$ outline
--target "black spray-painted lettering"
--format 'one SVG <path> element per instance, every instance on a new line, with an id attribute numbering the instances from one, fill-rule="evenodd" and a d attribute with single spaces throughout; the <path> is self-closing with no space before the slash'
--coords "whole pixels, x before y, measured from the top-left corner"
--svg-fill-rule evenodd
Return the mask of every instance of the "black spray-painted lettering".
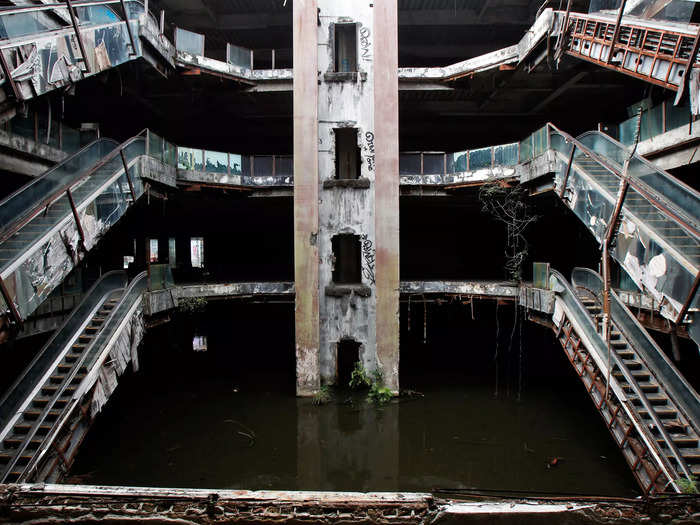
<path id="1" fill-rule="evenodd" d="M 363 277 L 368 280 L 373 284 L 375 284 L 375 251 L 373 247 L 373 242 L 369 239 L 367 234 L 361 235 L 362 254 L 364 263 L 362 266 Z"/>
<path id="2" fill-rule="evenodd" d="M 366 144 L 365 149 L 367 153 L 366 158 L 369 171 L 374 171 L 375 161 L 375 154 L 374 135 L 372 132 L 366 132 L 365 137 Z"/>
<path id="3" fill-rule="evenodd" d="M 365 27 L 360 27 L 360 36 L 361 56 L 362 60 L 370 62 L 372 61 L 371 48 L 371 39 L 370 41 L 371 32 L 369 28 Z"/>

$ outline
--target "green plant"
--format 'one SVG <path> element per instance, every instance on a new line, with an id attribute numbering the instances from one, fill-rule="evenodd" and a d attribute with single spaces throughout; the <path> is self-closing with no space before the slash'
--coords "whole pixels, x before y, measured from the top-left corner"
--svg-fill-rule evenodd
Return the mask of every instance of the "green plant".
<path id="1" fill-rule="evenodd" d="M 318 406 L 329 403 L 332 399 L 332 395 L 330 387 L 327 385 L 323 385 L 313 396 L 312 401 L 313 405 Z"/>
<path id="2" fill-rule="evenodd" d="M 191 313 L 200 312 L 204 310 L 207 304 L 207 299 L 202 297 L 186 297 L 178 299 L 178 306 L 179 310 L 185 313 Z"/>
<path id="3" fill-rule="evenodd" d="M 355 366 L 351 374 L 351 378 L 349 383 L 350 389 L 357 390 L 371 386 L 371 382 L 364 368 L 359 360 L 355 364 Z"/>
<path id="4" fill-rule="evenodd" d="M 393 398 L 393 394 L 391 390 L 387 387 L 381 385 L 377 383 L 373 383 L 368 394 L 369 400 L 373 401 L 376 404 L 382 405 L 387 403 Z"/>
<path id="5" fill-rule="evenodd" d="M 677 483 L 679 487 L 684 494 L 700 494 L 700 490 L 699 490 L 696 477 L 692 476 L 691 478 L 687 478 L 679 479 Z"/>

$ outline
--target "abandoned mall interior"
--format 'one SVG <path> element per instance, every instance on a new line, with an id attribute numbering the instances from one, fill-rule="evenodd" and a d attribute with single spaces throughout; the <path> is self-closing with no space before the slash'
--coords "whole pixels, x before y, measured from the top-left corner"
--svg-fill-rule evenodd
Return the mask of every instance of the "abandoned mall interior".
<path id="1" fill-rule="evenodd" d="M 700 523 L 700 179 L 700 2 L 677 0 L 2 0 L 0 9 L 0 522 L 281 522 L 482 523 L 574 523 L 620 518 L 679 523 Z"/>

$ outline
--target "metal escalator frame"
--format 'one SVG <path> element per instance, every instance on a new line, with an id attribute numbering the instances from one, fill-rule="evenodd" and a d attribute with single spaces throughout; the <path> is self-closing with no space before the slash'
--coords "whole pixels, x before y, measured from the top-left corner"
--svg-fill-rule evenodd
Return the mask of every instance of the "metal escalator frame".
<path id="1" fill-rule="evenodd" d="M 674 213 L 664 201 L 663 195 L 660 194 L 641 180 L 632 175 L 628 175 L 627 179 L 630 186 L 644 196 L 649 202 L 655 208 L 669 219 L 678 224 L 689 233 L 697 238 L 700 238 L 700 231 L 691 225 L 686 223 L 686 219 L 678 216 L 682 212 Z M 577 139 L 560 129 L 551 122 L 546 125 L 563 137 L 568 142 L 583 152 L 589 157 L 600 164 L 614 175 L 622 182 L 623 176 L 619 171 L 619 167 L 604 157 L 595 152 L 586 146 Z M 635 154 L 634 159 L 640 159 L 657 171 L 661 171 L 639 156 Z M 627 149 L 616 141 L 614 141 L 624 149 Z M 691 189 L 693 193 L 697 192 Z"/>
<path id="2" fill-rule="evenodd" d="M 100 141 L 111 141 L 117 146 L 94 164 L 79 177 L 70 182 L 63 185 L 49 196 L 45 198 L 28 213 L 18 220 L 6 226 L 0 233 L 0 245 L 4 242 L 18 231 L 47 207 L 63 196 L 66 191 L 81 183 L 104 165 L 115 157 L 121 151 L 140 138 L 147 132 L 147 127 L 137 134 L 120 144 L 112 139 L 103 138 L 97 139 L 49 170 L 40 177 L 33 180 L 0 202 L 0 208 L 13 197 L 74 159 L 96 143 Z"/>
<path id="3" fill-rule="evenodd" d="M 612 289 L 610 295 L 611 301 L 615 303 L 624 314 L 629 322 L 639 331 L 637 335 L 629 333 L 627 329 L 611 317 L 613 322 L 647 367 L 655 373 L 656 379 L 664 388 L 698 435 L 700 435 L 700 396 L 680 373 L 662 350 Z M 577 287 L 584 288 L 601 301 L 600 292 L 592 289 L 582 284 L 577 284 L 576 277 L 577 273 L 589 275 L 595 279 L 599 280 L 602 288 L 602 278 L 593 270 L 587 268 L 575 267 L 572 273 L 572 283 Z M 643 339 L 660 359 L 659 365 L 665 366 L 667 370 L 659 370 L 655 360 L 638 341 L 639 338 Z M 676 391 L 677 383 L 686 390 L 691 399 L 687 401 Z"/>
<path id="4" fill-rule="evenodd" d="M 647 198 L 658 200 L 663 207 L 669 209 L 674 215 L 678 215 L 680 220 L 684 223 L 683 227 L 688 230 L 697 237 L 700 238 L 700 223 L 697 222 L 697 218 L 688 216 L 686 212 L 677 208 L 675 204 L 669 201 L 664 194 L 655 189 L 641 179 L 633 175 L 629 177 L 634 184 L 630 184 Z M 671 182 L 700 201 L 700 192 L 655 166 L 650 161 L 635 152 L 630 159 L 641 163 L 654 172 L 657 172 L 669 178 Z M 629 154 L 629 148 L 612 137 L 599 131 L 592 130 L 583 133 L 577 137 L 577 141 L 581 142 L 581 139 L 588 136 L 603 136 L 605 140 L 613 144 L 626 154 Z M 606 161 L 610 161 L 615 167 L 616 171 L 622 172 L 625 168 L 611 159 L 606 158 Z"/>
<path id="5" fill-rule="evenodd" d="M 68 421 L 73 410 L 87 391 L 80 387 L 89 382 L 92 376 L 101 366 L 104 356 L 100 355 L 93 361 L 92 368 L 82 380 L 79 386 L 63 410 L 52 429 L 45 437 L 37 449 L 37 452 L 24 468 L 20 476 L 20 480 L 29 474 L 39 466 L 50 446 Z M 110 324 L 115 318 L 120 308 L 129 297 L 132 290 L 148 277 L 145 271 L 134 277 L 127 287 L 123 291 L 121 298 L 103 324 L 99 333 L 82 354 L 79 366 L 74 367 L 71 373 L 71 380 L 90 354 L 104 330 L 110 329 Z M 113 331 L 104 345 L 105 349 L 109 347 L 115 335 L 119 333 L 121 325 L 125 319 L 119 319 L 119 324 Z M 143 294 L 129 307 L 123 318 L 128 318 L 129 313 L 136 307 L 138 302 L 143 300 Z"/>
<path id="6" fill-rule="evenodd" d="M 555 291 L 555 297 L 566 291 L 579 312 L 571 311 L 562 298 L 562 308 L 573 315 L 566 315 L 572 321 L 580 324 L 585 323 L 590 324 L 591 333 L 596 335 L 590 338 L 580 326 L 579 338 L 589 340 L 588 351 L 594 353 L 594 359 L 601 362 L 607 368 L 609 364 L 606 354 L 608 347 L 598 333 L 588 312 L 567 280 L 557 270 L 550 270 L 550 278 L 554 278 L 565 290 Z M 646 448 L 652 456 L 669 481 L 669 484 L 678 492 L 682 492 L 675 481 L 679 476 L 666 457 L 659 454 L 655 442 L 655 438 L 651 434 L 647 425 L 639 419 L 636 413 L 630 406 L 629 401 L 615 378 L 611 377 L 609 385 L 623 407 L 633 425 L 646 444 Z M 660 420 L 654 411 L 645 394 L 639 387 L 627 368 L 621 361 L 614 351 L 609 353 L 611 357 L 639 399 L 659 431 L 674 457 L 683 470 L 687 470 L 687 466 L 680 456 L 675 445 L 666 432 Z M 650 488 L 654 484 L 653 479 Z"/>
<path id="7" fill-rule="evenodd" d="M 13 469 L 16 465 L 20 457 L 36 434 L 39 427 L 44 420 L 54 404 L 62 395 L 65 390 L 71 383 L 77 373 L 83 365 L 87 355 L 97 338 L 97 335 L 90 344 L 85 349 L 82 353 L 80 358 L 73 365 L 70 372 L 66 376 L 60 389 L 57 389 L 41 412 L 29 432 L 25 436 L 23 444 L 18 448 L 14 457 L 6 466 L 0 482 L 4 482 Z M 106 293 L 103 297 L 100 303 L 101 308 L 108 296 L 115 294 L 125 288 L 119 288 Z M 117 310 L 116 305 L 105 320 L 98 334 L 102 331 Z M 61 411 L 62 415 L 70 406 L 71 410 L 74 403 L 72 398 Z M 46 436 L 40 446 L 41 447 L 46 441 Z M 96 309 L 91 313 L 94 316 Z M 26 466 L 22 473 L 26 472 Z"/>
<path id="8" fill-rule="evenodd" d="M 567 25 L 562 30 L 566 35 L 566 54 L 584 60 L 675 91 L 682 90 L 687 76 L 687 70 L 697 66 L 697 57 L 691 54 L 689 58 L 680 57 L 679 52 L 682 42 L 697 44 L 698 32 L 693 33 L 679 25 L 635 18 L 629 15 L 623 17 L 617 22 L 604 16 L 582 13 L 571 13 L 567 21 Z M 660 53 L 661 43 L 667 39 L 669 35 L 677 39 L 672 54 Z M 585 41 L 590 48 L 594 44 L 600 46 L 599 58 L 595 58 L 591 53 L 587 55 L 581 50 Z M 655 77 L 656 66 L 659 61 L 669 64 L 664 79 Z M 640 57 L 644 57 L 653 60 L 648 74 L 640 73 Z M 659 40 L 653 51 L 645 47 L 650 32 L 658 34 Z M 669 81 L 674 68 L 683 68 L 683 76 L 677 83 Z M 633 69 L 625 67 L 628 55 L 637 56 Z M 621 42 L 619 36 L 623 27 L 629 30 L 627 42 Z M 622 52 L 623 56 L 618 65 L 610 61 L 616 52 Z M 632 35 L 636 33 L 639 37 L 640 46 L 632 44 Z M 576 39 L 580 41 L 578 50 L 574 49 Z M 609 27 L 615 27 L 614 35 L 610 35 Z M 688 23 L 687 27 L 695 27 Z M 605 26 L 601 32 L 601 26 Z"/>
<path id="9" fill-rule="evenodd" d="M 114 270 L 104 274 L 87 290 L 78 304 L 55 331 L 37 354 L 25 368 L 21 374 L 5 392 L 0 399 L 0 407 L 4 404 L 12 393 L 26 377 L 42 356 L 44 351 L 48 349 L 61 334 L 62 330 L 70 323 L 73 317 L 85 303 L 89 300 L 91 295 L 100 284 L 105 280 L 115 275 L 120 274 L 124 275 L 124 285 L 126 285 L 126 273 L 122 270 Z M 90 319 L 94 316 L 94 312 L 102 306 L 107 295 L 111 294 L 112 291 L 106 292 L 90 313 Z M 2 438 L 5 428 L 0 427 L 0 439 Z M 72 344 L 75 339 L 73 336 L 68 344 Z M 85 322 L 80 326 L 80 330 L 84 329 Z"/>

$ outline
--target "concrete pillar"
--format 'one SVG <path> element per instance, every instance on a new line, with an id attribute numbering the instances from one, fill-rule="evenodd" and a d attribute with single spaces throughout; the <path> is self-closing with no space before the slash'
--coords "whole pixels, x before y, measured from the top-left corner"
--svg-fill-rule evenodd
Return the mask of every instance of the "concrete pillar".
<path id="1" fill-rule="evenodd" d="M 322 384 L 337 383 L 339 341 L 351 340 L 359 345 L 359 359 L 368 372 L 378 368 L 383 372 L 386 386 L 398 392 L 399 275 L 398 200 L 399 183 L 398 153 L 397 0 L 373 3 L 342 0 L 319 0 L 294 2 L 294 79 L 295 245 L 297 387 L 298 395 L 309 395 Z"/>
<path id="2" fill-rule="evenodd" d="M 376 168 L 375 185 L 376 212 L 375 217 L 376 245 L 376 286 L 377 296 L 376 319 L 376 341 L 378 361 L 384 372 L 386 385 L 394 391 L 399 389 L 398 367 L 399 363 L 399 173 L 398 118 L 398 25 L 396 0 L 382 0 L 374 3 L 375 72 L 374 93 Z"/>
<path id="3" fill-rule="evenodd" d="M 294 82 L 293 86 L 294 164 L 294 227 L 296 303 L 295 308 L 297 395 L 304 396 L 312 395 L 319 387 L 319 292 L 318 235 L 318 127 L 317 0 L 294 0 L 293 5 L 293 42 Z"/>

